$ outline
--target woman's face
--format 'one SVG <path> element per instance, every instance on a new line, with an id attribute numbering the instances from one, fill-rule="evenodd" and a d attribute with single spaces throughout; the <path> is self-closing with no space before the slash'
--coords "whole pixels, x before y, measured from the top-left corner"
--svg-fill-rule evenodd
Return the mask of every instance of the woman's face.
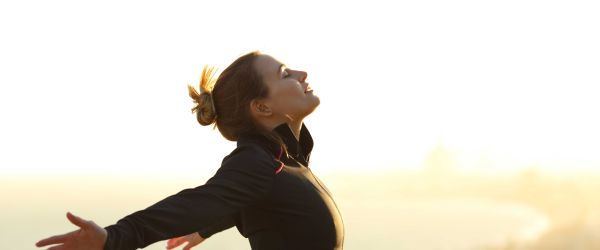
<path id="1" fill-rule="evenodd" d="M 267 55 L 259 55 L 255 61 L 255 68 L 262 77 L 264 82 L 269 90 L 269 95 L 264 102 L 271 110 L 275 116 L 288 119 L 302 119 L 314 111 L 316 107 L 320 104 L 320 100 L 318 96 L 314 95 L 312 89 L 306 81 L 307 73 L 302 71 L 294 70 L 287 68 L 286 65 Z"/>

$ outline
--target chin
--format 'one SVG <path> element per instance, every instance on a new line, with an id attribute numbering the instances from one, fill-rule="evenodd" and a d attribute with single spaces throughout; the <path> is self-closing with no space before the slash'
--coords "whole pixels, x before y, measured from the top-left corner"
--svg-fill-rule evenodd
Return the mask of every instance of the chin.
<path id="1" fill-rule="evenodd" d="M 320 103 L 320 98 L 319 97 L 315 95 L 314 98 L 316 105 L 315 103 L 315 107 L 319 105 Z"/>
<path id="2" fill-rule="evenodd" d="M 320 101 L 317 97 L 316 101 L 310 108 L 306 114 L 307 115 L 308 115 L 314 112 L 314 110 L 320 105 Z"/>

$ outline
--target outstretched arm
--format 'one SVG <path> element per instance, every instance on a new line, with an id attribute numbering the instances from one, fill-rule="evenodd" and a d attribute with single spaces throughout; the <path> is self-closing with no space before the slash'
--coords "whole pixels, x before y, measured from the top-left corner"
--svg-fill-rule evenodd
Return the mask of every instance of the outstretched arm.
<path id="1" fill-rule="evenodd" d="M 270 190 L 275 176 L 276 163 L 271 155 L 257 145 L 252 144 L 238 147 L 234 152 L 224 159 L 223 164 L 214 177 L 208 180 L 206 184 L 192 189 L 186 189 L 155 204 L 150 207 L 132 214 L 118 221 L 117 224 L 106 227 L 108 234 L 105 250 L 117 249 L 121 250 L 141 248 L 158 241 L 196 232 L 207 225 L 211 226 L 223 218 L 230 217 L 245 207 L 264 198 Z"/>
<path id="2" fill-rule="evenodd" d="M 277 164 L 273 161 L 273 157 L 257 145 L 252 145 L 239 146 L 234 152 L 225 158 L 219 171 L 204 185 L 191 189 L 187 189 L 168 197 L 145 209 L 131 214 L 119 220 L 116 224 L 105 227 L 106 235 L 104 250 L 110 250 L 117 249 L 122 250 L 142 248 L 158 241 L 197 232 L 207 225 L 212 225 L 224 218 L 231 217 L 240 210 L 264 198 L 270 191 L 275 174 Z M 81 249 L 76 247 L 63 249 Z M 88 243 L 84 238 L 80 241 Z"/>

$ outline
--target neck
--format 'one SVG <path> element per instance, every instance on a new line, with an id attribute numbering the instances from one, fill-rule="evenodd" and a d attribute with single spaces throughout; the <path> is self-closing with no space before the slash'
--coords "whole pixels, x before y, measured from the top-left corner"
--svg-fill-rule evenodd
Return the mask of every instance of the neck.
<path id="1" fill-rule="evenodd" d="M 297 140 L 299 140 L 300 133 L 302 126 L 303 120 L 301 119 L 299 120 L 293 121 L 287 122 L 287 123 L 290 128 L 296 139 Z"/>

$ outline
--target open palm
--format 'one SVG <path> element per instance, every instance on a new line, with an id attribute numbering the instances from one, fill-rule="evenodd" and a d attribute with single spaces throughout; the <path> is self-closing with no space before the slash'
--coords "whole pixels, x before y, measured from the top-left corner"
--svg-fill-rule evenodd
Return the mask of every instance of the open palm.
<path id="1" fill-rule="evenodd" d="M 41 240 L 36 243 L 36 247 L 42 247 L 44 246 L 58 244 L 47 249 L 50 250 L 102 250 L 104 246 L 107 236 L 107 231 L 92 221 L 85 220 L 68 212 L 67 217 L 70 222 L 79 227 L 79 229 L 65 234 L 52 236 Z"/>
<path id="2" fill-rule="evenodd" d="M 197 245 L 206 240 L 202 237 L 196 232 L 188 235 L 170 239 L 167 243 L 167 249 L 172 249 L 177 247 L 181 245 L 186 242 L 188 242 L 188 244 L 181 250 L 190 250 Z"/>

